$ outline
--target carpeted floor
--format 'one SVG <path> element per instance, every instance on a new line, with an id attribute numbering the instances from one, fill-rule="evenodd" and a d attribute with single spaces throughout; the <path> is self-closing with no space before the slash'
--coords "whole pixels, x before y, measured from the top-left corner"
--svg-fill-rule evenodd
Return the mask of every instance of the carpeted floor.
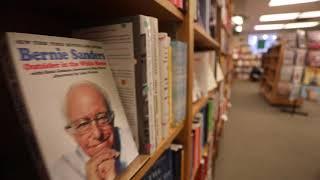
<path id="1" fill-rule="evenodd" d="M 278 108 L 269 105 L 258 92 L 258 84 L 245 81 L 238 81 L 233 84 L 232 101 L 232 107 L 229 113 L 229 121 L 225 123 L 224 131 L 220 143 L 218 156 L 215 169 L 215 180 L 320 180 L 320 105 L 306 102 L 303 106 L 304 111 L 309 113 L 308 117 L 287 114 L 280 112 Z"/>

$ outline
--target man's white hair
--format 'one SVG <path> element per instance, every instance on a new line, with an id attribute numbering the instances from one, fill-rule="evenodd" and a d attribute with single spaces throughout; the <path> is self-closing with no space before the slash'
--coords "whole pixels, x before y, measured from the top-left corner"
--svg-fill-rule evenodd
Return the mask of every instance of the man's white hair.
<path id="1" fill-rule="evenodd" d="M 105 90 L 101 88 L 101 87 L 94 83 L 90 81 L 86 80 L 82 80 L 82 81 L 77 82 L 71 85 L 67 91 L 67 92 L 64 99 L 64 106 L 63 111 L 68 122 L 69 120 L 67 114 L 67 97 L 68 95 L 72 90 L 85 85 L 85 86 L 89 86 L 94 88 L 96 90 L 102 95 L 107 106 L 108 111 L 112 111 L 112 107 L 110 101 L 109 102 L 109 97 Z"/>

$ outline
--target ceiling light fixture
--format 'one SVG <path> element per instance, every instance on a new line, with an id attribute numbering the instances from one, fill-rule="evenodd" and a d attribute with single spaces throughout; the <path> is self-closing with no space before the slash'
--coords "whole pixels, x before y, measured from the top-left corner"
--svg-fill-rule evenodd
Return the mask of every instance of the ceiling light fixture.
<path id="1" fill-rule="evenodd" d="M 289 5 L 298 4 L 305 3 L 309 3 L 313 2 L 320 1 L 320 0 L 270 0 L 269 2 L 269 6 L 278 6 Z"/>
<path id="2" fill-rule="evenodd" d="M 314 27 L 320 24 L 318 23 L 320 22 L 315 22 L 316 21 L 312 22 L 303 22 L 293 23 L 289 23 L 284 26 L 284 29 L 290 29 L 301 28 L 305 28 Z"/>
<path id="3" fill-rule="evenodd" d="M 266 24 L 262 25 L 256 25 L 255 24 L 254 29 L 258 31 L 263 30 L 276 30 L 283 29 L 284 25 L 285 24 Z"/>
<path id="4" fill-rule="evenodd" d="M 297 18 L 299 14 L 298 12 L 295 12 L 291 13 L 286 13 L 276 14 L 272 14 L 264 15 L 260 16 L 259 20 L 262 22 L 275 21 L 288 20 L 292 20 Z"/>
<path id="5" fill-rule="evenodd" d="M 232 19 L 232 23 L 238 25 L 242 25 L 244 21 L 242 16 L 233 16 Z"/>
<path id="6" fill-rule="evenodd" d="M 301 18 L 313 18 L 320 17 L 320 11 L 308 11 L 306 12 L 299 13 L 301 14 L 297 17 L 300 19 Z"/>
<path id="7" fill-rule="evenodd" d="M 240 33 L 240 31 L 241 33 L 243 29 L 241 25 L 239 25 L 235 27 L 235 31 Z"/>

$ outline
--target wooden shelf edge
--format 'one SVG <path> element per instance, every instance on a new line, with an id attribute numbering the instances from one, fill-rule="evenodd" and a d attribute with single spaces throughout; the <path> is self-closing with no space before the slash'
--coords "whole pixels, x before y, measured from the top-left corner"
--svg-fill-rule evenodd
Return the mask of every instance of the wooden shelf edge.
<path id="1" fill-rule="evenodd" d="M 146 160 L 146 162 L 140 161 L 143 164 L 135 164 L 131 163 L 127 169 L 130 170 L 131 166 L 140 166 L 140 168 L 138 167 L 133 167 L 132 170 L 133 172 L 126 171 L 124 175 L 122 175 L 120 179 L 122 179 L 122 177 L 128 177 L 123 179 L 129 179 L 140 180 L 145 174 L 154 164 L 157 160 L 163 153 L 165 150 L 169 148 L 172 142 L 177 136 L 180 133 L 184 126 L 184 122 L 186 121 L 183 121 L 175 127 L 170 130 L 170 133 L 167 139 L 163 140 L 154 153 L 150 155 L 140 155 L 137 157 L 141 156 L 141 160 Z"/>
<path id="2" fill-rule="evenodd" d="M 222 24 L 222 26 L 225 31 L 229 37 L 232 36 L 231 30 L 227 28 L 228 27 L 224 24 Z"/>
<path id="3" fill-rule="evenodd" d="M 201 97 L 201 98 L 192 104 L 192 116 L 193 116 L 201 110 L 201 108 L 203 108 L 206 104 L 210 96 L 211 98 L 216 92 L 217 88 L 214 89 L 208 92 L 208 95 L 206 96 Z"/>
<path id="4" fill-rule="evenodd" d="M 195 47 L 202 49 L 206 48 L 207 49 L 213 49 L 217 50 L 220 49 L 220 44 L 213 38 L 212 38 L 210 34 L 205 31 L 203 27 L 196 23 L 194 23 L 194 35 Z"/>
<path id="5" fill-rule="evenodd" d="M 153 0 L 157 3 L 162 7 L 165 9 L 171 14 L 181 21 L 183 21 L 184 17 L 183 13 L 173 4 L 168 0 Z"/>

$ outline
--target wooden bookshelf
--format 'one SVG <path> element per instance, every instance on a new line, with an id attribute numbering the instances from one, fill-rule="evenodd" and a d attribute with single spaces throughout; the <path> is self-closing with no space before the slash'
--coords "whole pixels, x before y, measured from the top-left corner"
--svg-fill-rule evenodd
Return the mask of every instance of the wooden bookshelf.
<path id="1" fill-rule="evenodd" d="M 206 96 L 201 97 L 200 99 L 193 103 L 192 108 L 192 112 L 193 116 L 201 110 L 207 103 L 209 98 L 213 96 L 216 91 L 216 89 L 213 90 L 207 93 L 209 94 Z"/>
<path id="2" fill-rule="evenodd" d="M 184 125 L 184 123 L 180 123 L 180 124 L 176 126 L 177 127 L 171 129 L 169 134 L 168 138 L 161 142 L 161 143 L 153 154 L 149 155 L 139 155 L 144 157 L 141 158 L 143 159 L 147 158 L 146 164 L 145 162 L 144 164 L 142 160 L 141 162 L 143 163 L 141 167 L 142 168 L 137 169 L 134 167 L 133 172 L 128 172 L 124 174 L 136 174 L 131 178 L 128 179 L 141 180 L 144 175 L 152 166 L 156 161 L 163 153 L 166 149 L 168 149 L 173 141 L 181 131 L 183 129 Z M 134 164 L 131 165 L 134 166 L 136 165 Z"/>
<path id="3" fill-rule="evenodd" d="M 206 50 L 214 49 L 216 50 L 220 48 L 220 44 L 214 39 L 210 36 L 210 34 L 205 31 L 203 27 L 202 27 L 196 23 L 194 25 L 194 37 L 195 47 L 198 49 L 208 49 Z"/>
<path id="4" fill-rule="evenodd" d="M 214 38 L 198 24 L 194 22 L 195 0 L 186 0 L 188 4 L 185 11 L 181 11 L 168 0 L 123 0 L 109 1 L 103 0 L 81 1 L 69 0 L 65 1 L 61 0 L 56 1 L 45 1 L 41 2 L 29 1 L 22 1 L 18 3 L 14 1 L 7 4 L 0 1 L 0 20 L 3 21 L 0 31 L 10 31 L 71 37 L 72 30 L 83 27 L 102 25 L 108 20 L 128 16 L 132 16 L 140 14 L 151 16 L 159 19 L 159 26 L 170 26 L 174 25 L 176 31 L 174 39 L 182 41 L 188 45 L 187 54 L 187 112 L 185 120 L 174 128 L 170 130 L 169 136 L 158 146 L 155 152 L 150 155 L 140 155 L 129 165 L 127 169 L 118 176 L 117 179 L 133 179 L 135 180 L 142 179 L 145 174 L 154 164 L 157 160 L 170 145 L 174 141 L 181 143 L 184 149 L 184 161 L 182 173 L 182 180 L 190 178 L 190 167 L 192 151 L 192 139 L 191 135 L 192 129 L 192 123 L 194 116 L 203 107 L 207 104 L 209 98 L 220 91 L 219 86 L 214 90 L 209 92 L 207 96 L 201 98 L 196 103 L 192 103 L 193 76 L 193 63 L 195 50 L 216 50 L 217 60 L 222 56 L 230 56 L 230 54 L 221 53 L 220 30 L 224 28 L 221 22 L 221 6 L 218 7 L 217 14 L 217 32 Z M 202 154 L 208 153 L 210 149 L 208 146 Z M 26 179 L 35 179 L 48 180 L 48 178 L 33 178 Z M 215 144 L 215 136 L 211 139 Z"/>
<path id="5" fill-rule="evenodd" d="M 265 53 L 262 57 L 262 62 L 263 62 L 262 66 L 264 69 L 264 73 L 262 77 L 263 81 L 262 79 L 260 87 L 260 92 L 262 95 L 271 105 L 298 106 L 302 105 L 303 101 L 302 98 L 298 98 L 297 100 L 293 101 L 289 100 L 289 97 L 280 96 L 278 93 L 278 85 L 281 80 L 280 78 L 281 70 L 284 59 L 284 43 L 279 43 L 279 44 L 270 48 L 267 53 Z"/>

